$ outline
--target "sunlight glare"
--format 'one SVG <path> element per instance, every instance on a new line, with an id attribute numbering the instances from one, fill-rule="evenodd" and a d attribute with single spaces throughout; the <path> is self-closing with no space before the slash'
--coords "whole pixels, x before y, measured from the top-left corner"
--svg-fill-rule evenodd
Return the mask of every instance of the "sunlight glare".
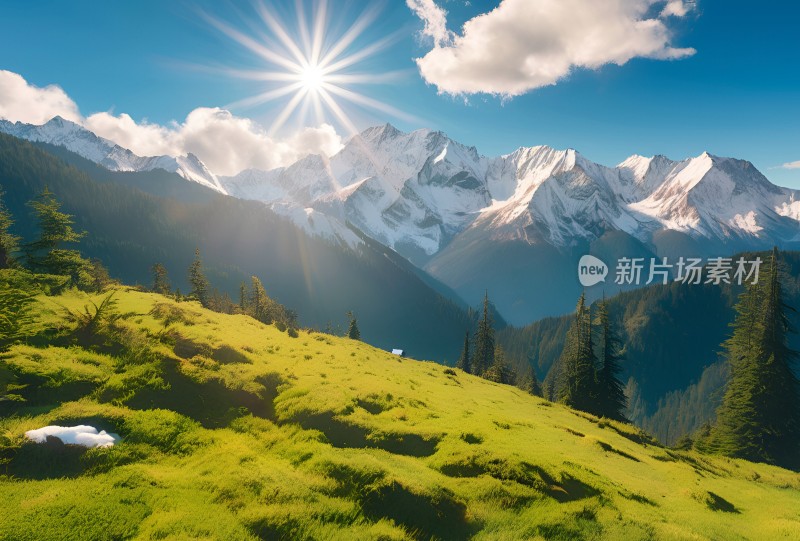
<path id="1" fill-rule="evenodd" d="M 377 18 L 379 12 L 374 7 L 364 11 L 350 27 L 336 39 L 331 39 L 329 13 L 326 0 L 316 0 L 313 21 L 307 19 L 302 0 L 296 1 L 297 27 L 293 30 L 261 2 L 255 6 L 267 33 L 257 30 L 255 37 L 207 14 L 202 15 L 212 26 L 245 48 L 256 54 L 266 67 L 260 70 L 223 69 L 223 73 L 238 78 L 265 82 L 271 86 L 263 89 L 255 95 L 227 105 L 231 107 L 251 107 L 292 95 L 288 102 L 274 119 L 268 133 L 276 133 L 296 111 L 300 122 L 307 122 L 306 115 L 313 115 L 317 125 L 326 121 L 326 116 L 330 115 L 351 133 L 355 127 L 334 97 L 349 102 L 358 107 L 366 107 L 406 120 L 419 120 L 375 99 L 368 97 L 348 87 L 354 84 L 385 84 L 407 74 L 403 72 L 367 73 L 350 71 L 354 66 L 384 49 L 401 37 L 399 32 L 371 43 L 356 45 L 357 40 Z"/>
<path id="2" fill-rule="evenodd" d="M 322 86 L 326 83 L 326 78 L 324 72 L 319 66 L 309 65 L 300 73 L 300 81 L 308 92 L 318 92 Z"/>

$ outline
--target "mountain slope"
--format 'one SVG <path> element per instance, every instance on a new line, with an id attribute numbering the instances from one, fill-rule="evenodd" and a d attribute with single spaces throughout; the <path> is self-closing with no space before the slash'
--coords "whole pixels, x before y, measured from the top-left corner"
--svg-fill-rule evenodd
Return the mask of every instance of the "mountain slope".
<path id="1" fill-rule="evenodd" d="M 509 388 L 433 364 L 397 358 L 361 343 L 315 333 L 294 338 L 242 316 L 226 316 L 154 295 L 118 289 L 115 294 L 123 318 L 100 334 L 108 349 L 97 352 L 80 343 L 67 349 L 58 343 L 75 335 L 63 309 L 80 311 L 89 299 L 81 295 L 37 298 L 33 346 L 17 345 L 0 358 L 3 368 L 27 386 L 15 391 L 19 400 L 0 404 L 18 415 L 0 418 L 0 452 L 9 475 L 0 477 L 0 537 L 43 540 L 67 539 L 78 531 L 86 538 L 349 539 L 645 539 L 794 538 L 800 535 L 798 475 L 774 467 L 669 450 L 647 443 L 631 426 L 603 422 Z M 51 424 L 86 424 L 118 433 L 123 438 L 114 448 L 83 451 L 76 447 L 25 443 L 23 432 Z"/>
<path id="2" fill-rule="evenodd" d="M 241 198 L 263 200 L 283 213 L 290 207 L 320 213 L 340 222 L 353 224 L 370 237 L 398 251 L 474 304 L 487 288 L 508 320 L 518 324 L 567 312 L 579 285 L 574 272 L 579 258 L 587 252 L 610 257 L 715 256 L 778 245 L 789 250 L 800 246 L 799 192 L 773 185 L 748 162 L 707 155 L 676 162 L 659 155 L 652 158 L 634 156 L 613 168 L 594 163 L 572 149 L 561 151 L 545 146 L 518 149 L 509 155 L 487 158 L 437 132 L 426 130 L 404 133 L 387 125 L 366 130 L 350 140 L 341 152 L 327 160 L 318 156 L 308 157 L 287 168 L 268 172 L 250 171 L 220 180 L 229 192 Z M 598 290 L 589 293 L 596 298 L 602 293 Z"/>
<path id="3" fill-rule="evenodd" d="M 175 173 L 185 179 L 224 193 L 216 176 L 193 154 L 182 156 L 163 156 L 141 157 L 109 140 L 98 136 L 75 123 L 56 116 L 45 124 L 38 126 L 18 122 L 14 123 L 0 118 L 0 132 L 34 142 L 40 142 L 62 147 L 104 167 L 112 171 L 151 171 L 157 169 Z"/>
<path id="4" fill-rule="evenodd" d="M 574 150 L 557 150 L 546 146 L 522 147 L 508 155 L 487 157 L 439 132 L 424 129 L 404 134 L 389 124 L 371 128 L 351 138 L 333 157 L 306 156 L 290 166 L 270 171 L 247 170 L 233 177 L 216 177 L 194 156 L 142 158 L 70 122 L 56 118 L 41 127 L 0 121 L 0 129 L 19 137 L 63 146 L 109 169 L 131 171 L 163 169 L 241 199 L 261 201 L 311 235 L 356 247 L 360 241 L 353 228 L 404 256 L 475 306 L 487 288 L 506 318 L 517 325 L 568 312 L 579 285 L 574 273 L 579 258 L 586 253 L 618 257 L 727 256 L 738 251 L 762 249 L 777 245 L 787 250 L 800 248 L 800 192 L 772 185 L 750 162 L 708 155 L 675 162 L 663 156 L 633 156 L 613 168 L 592 162 Z M 603 294 L 599 287 L 588 292 L 593 299 Z"/>
<path id="5" fill-rule="evenodd" d="M 345 311 L 355 311 L 364 339 L 383 348 L 403 348 L 415 357 L 454 362 L 470 318 L 459 304 L 442 296 L 419 277 L 419 272 L 378 244 L 362 242 L 356 247 L 307 235 L 290 221 L 274 213 L 260 203 L 240 200 L 218 194 L 166 172 L 116 173 L 89 168 L 85 173 L 21 140 L 0 134 L 0 183 L 6 191 L 5 201 L 17 220 L 16 231 L 30 240 L 36 232 L 25 203 L 48 185 L 70 214 L 75 215 L 76 226 L 90 232 L 81 247 L 86 256 L 102 258 L 114 276 L 128 283 L 151 284 L 150 267 L 160 261 L 170 272 L 173 285 L 189 292 L 186 273 L 196 247 L 200 248 L 211 283 L 237 300 L 240 282 L 259 275 L 271 297 L 299 312 L 301 324 L 320 328 L 345 326 Z M 170 198 L 153 197 L 136 188 L 163 190 Z M 97 181 L 87 175 L 103 173 Z"/>

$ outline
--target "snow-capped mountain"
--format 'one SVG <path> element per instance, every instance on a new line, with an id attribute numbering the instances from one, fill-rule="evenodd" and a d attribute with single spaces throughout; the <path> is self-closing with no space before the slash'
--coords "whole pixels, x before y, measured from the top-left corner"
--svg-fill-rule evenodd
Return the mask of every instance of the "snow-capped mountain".
<path id="1" fill-rule="evenodd" d="M 478 229 L 492 240 L 520 240 L 531 244 L 545 242 L 559 248 L 569 248 L 579 242 L 595 240 L 610 231 L 621 231 L 649 244 L 659 231 L 671 231 L 705 242 L 751 247 L 800 240 L 800 192 L 772 185 L 750 162 L 704 155 L 677 162 L 662 156 L 647 158 L 635 155 L 613 168 L 594 163 L 573 150 L 558 150 L 545 146 L 521 148 L 508 155 L 492 158 L 479 155 L 476 149 L 459 144 L 442 133 L 428 130 L 405 133 L 387 125 L 371 128 L 352 138 L 340 152 L 329 159 L 310 155 L 287 168 L 265 172 L 253 170 L 219 180 L 227 191 L 237 197 L 261 200 L 273 205 L 313 209 L 337 220 L 350 222 L 368 235 L 420 263 L 433 256 L 458 235 L 469 229 Z"/>
<path id="2" fill-rule="evenodd" d="M 144 171 L 160 168 L 234 197 L 262 201 L 311 233 L 356 246 L 360 241 L 347 224 L 423 265 L 459 235 L 470 231 L 470 238 L 484 237 L 488 241 L 519 241 L 529 244 L 546 243 L 562 250 L 602 237 L 607 232 L 622 232 L 659 251 L 655 237 L 664 232 L 676 233 L 709 245 L 751 248 L 800 241 L 800 192 L 773 185 L 749 162 L 704 154 L 677 162 L 662 156 L 633 156 L 613 168 L 594 163 L 572 149 L 558 150 L 546 146 L 522 147 L 505 156 L 487 157 L 439 132 L 424 129 L 405 134 L 388 124 L 368 129 L 350 139 L 340 152 L 329 158 L 310 154 L 289 166 L 269 171 L 248 170 L 232 177 L 216 177 L 195 155 L 142 157 L 59 116 L 40 126 L 0 121 L 0 131 L 25 139 L 60 145 L 113 171 Z"/>
<path id="3" fill-rule="evenodd" d="M 491 201 L 486 184 L 488 160 L 478 155 L 476 150 L 452 141 L 440 132 L 420 130 L 407 134 L 386 125 L 367 130 L 351 139 L 340 152 L 328 160 L 318 156 L 306 157 L 288 168 L 269 172 L 247 171 L 234 177 L 224 177 L 220 179 L 227 191 L 235 196 L 313 208 L 339 220 L 349 222 L 371 237 L 403 253 L 418 251 L 428 256 L 437 252 L 446 242 L 470 223 Z"/>
<path id="4" fill-rule="evenodd" d="M 570 311 L 581 288 L 574 273 L 580 255 L 591 252 L 611 264 L 620 257 L 690 256 L 705 257 L 779 246 L 785 249 L 800 249 L 800 192 L 774 185 L 749 162 L 706 154 L 676 162 L 663 156 L 632 156 L 613 168 L 597 164 L 572 149 L 560 150 L 545 146 L 522 147 L 504 156 L 487 157 L 437 131 L 419 130 L 406 134 L 389 125 L 371 128 L 351 138 L 339 153 L 331 157 L 308 155 L 289 166 L 269 171 L 248 170 L 232 177 L 217 177 L 195 157 L 141 157 L 71 122 L 56 118 L 40 127 L 0 121 L 0 131 L 25 139 L 60 145 L 116 172 L 162 168 L 234 197 L 260 201 L 310 234 L 356 250 L 370 238 L 392 248 L 473 304 L 488 290 L 504 317 L 515 325 Z"/>
<path id="5" fill-rule="evenodd" d="M 0 119 L 0 132 L 34 142 L 42 142 L 63 147 L 112 171 L 146 171 L 161 169 L 178 174 L 184 178 L 223 193 L 225 193 L 216 176 L 193 154 L 182 156 L 163 156 L 141 157 L 113 142 L 99 136 L 75 123 L 56 116 L 45 124 L 37 126 L 18 122 L 14 123 Z"/>

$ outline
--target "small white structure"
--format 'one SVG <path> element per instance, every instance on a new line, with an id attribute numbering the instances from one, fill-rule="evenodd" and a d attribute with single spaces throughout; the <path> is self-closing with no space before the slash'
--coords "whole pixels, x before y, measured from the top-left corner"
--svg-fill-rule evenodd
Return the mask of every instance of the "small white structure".
<path id="1" fill-rule="evenodd" d="M 391 353 L 398 356 L 403 357 L 405 356 L 405 353 L 403 349 L 393 349 Z"/>
<path id="2" fill-rule="evenodd" d="M 48 437 L 56 437 L 65 444 L 79 445 L 89 448 L 101 447 L 105 448 L 110 447 L 122 439 L 116 434 L 110 434 L 103 430 L 98 433 L 97 429 L 91 426 L 85 425 L 81 425 L 70 427 L 54 426 L 47 426 L 39 429 L 27 431 L 25 435 L 28 439 L 37 443 L 45 443 Z"/>

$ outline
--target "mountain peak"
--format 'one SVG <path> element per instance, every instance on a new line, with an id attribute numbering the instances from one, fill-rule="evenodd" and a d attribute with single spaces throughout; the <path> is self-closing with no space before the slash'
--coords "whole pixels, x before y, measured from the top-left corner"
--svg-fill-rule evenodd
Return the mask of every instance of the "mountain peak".
<path id="1" fill-rule="evenodd" d="M 73 121 L 66 119 L 59 115 L 56 115 L 43 125 L 45 126 L 68 127 L 74 127 L 84 129 L 80 125 Z"/>
<path id="2" fill-rule="evenodd" d="M 390 123 L 385 123 L 387 124 L 367 128 L 359 134 L 362 139 L 370 141 L 380 141 L 395 138 L 404 134 Z"/>

